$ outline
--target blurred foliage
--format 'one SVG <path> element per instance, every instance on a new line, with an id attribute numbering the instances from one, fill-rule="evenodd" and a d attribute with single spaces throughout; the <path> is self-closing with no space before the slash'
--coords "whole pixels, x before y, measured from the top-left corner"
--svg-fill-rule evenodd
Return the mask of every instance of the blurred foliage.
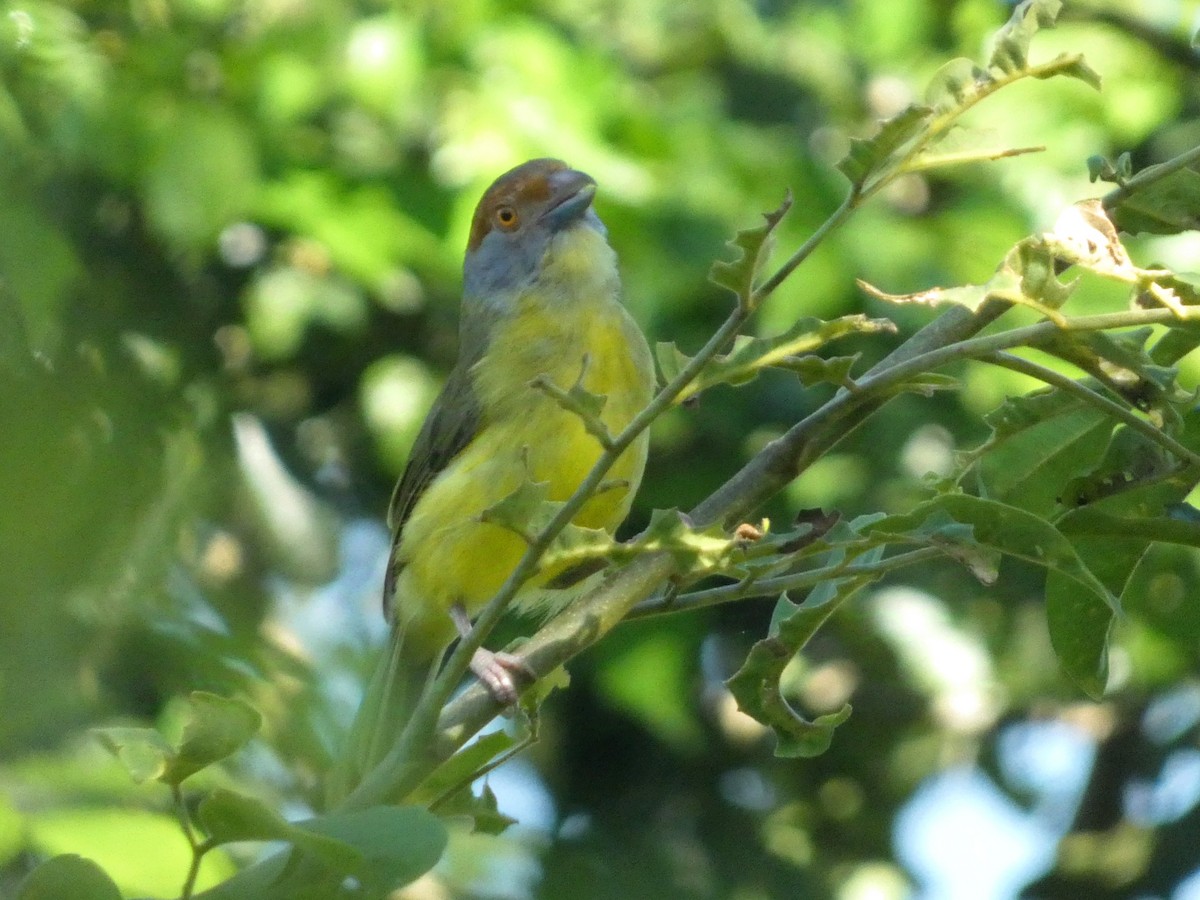
<path id="1" fill-rule="evenodd" d="M 355 703 L 366 662 L 383 629 L 378 610 L 386 497 L 454 348 L 458 269 L 473 202 L 495 174 L 530 156 L 559 155 L 598 179 L 598 208 L 621 260 L 628 304 L 649 335 L 694 352 L 724 316 L 728 300 L 704 277 L 727 237 L 792 190 L 796 203 L 775 236 L 783 251 L 797 247 L 839 204 L 847 183 L 835 167 L 852 141 L 916 100 L 944 60 L 979 52 L 1010 10 L 995 0 L 802 0 L 783 2 L 637 0 L 359 4 L 282 0 L 153 0 L 57 2 L 0 2 L 0 808 L 0 892 L 9 893 L 43 857 L 68 852 L 99 861 L 125 894 L 175 892 L 187 867 L 167 792 L 132 784 L 83 729 L 153 725 L 175 741 L 192 689 L 245 697 L 263 716 L 262 731 L 207 786 L 252 785 L 258 801 L 304 819 Z M 624 626 L 571 667 L 572 685 L 546 702 L 531 766 L 494 775 L 501 810 L 524 823 L 495 838 L 455 831 L 437 875 L 453 895 L 491 897 L 901 897 L 911 884 L 933 891 L 947 877 L 913 846 L 912 805 L 955 771 L 981 774 L 1009 816 L 1060 848 L 1011 884 L 1031 896 L 1166 896 L 1195 871 L 1200 822 L 1196 740 L 1200 732 L 1200 566 L 1195 549 L 1151 545 L 1125 590 L 1112 644 L 1106 699 L 1086 703 L 1060 670 L 1047 637 L 1039 568 L 1007 562 L 1000 590 L 943 563 L 908 570 L 846 603 L 783 674 L 784 684 L 817 716 L 855 706 L 823 757 L 785 761 L 721 686 L 772 619 L 766 600 Z M 1081 51 L 1105 82 L 1101 93 L 1069 79 L 1014 86 L 974 114 L 973 127 L 1002 146 L 1046 146 L 1042 153 L 900 180 L 822 246 L 753 321 L 764 336 L 783 332 L 802 315 L 890 317 L 907 334 L 934 314 L 862 294 L 855 277 L 899 291 L 985 282 L 1012 245 L 1100 187 L 1089 183 L 1088 157 L 1129 155 L 1136 172 L 1200 144 L 1200 96 L 1188 26 L 1200 10 L 1195 1 L 1078 0 L 1036 52 Z M 958 367 L 962 390 L 893 400 L 762 512 L 783 523 L 811 505 L 901 515 L 989 431 L 980 416 L 1035 384 L 1017 371 Z M 640 531 L 653 508 L 690 507 L 831 392 L 775 370 L 736 390 L 721 385 L 655 423 L 649 473 L 626 532 Z M 1135 255 L 1187 273 L 1200 248 L 1194 234 L 1130 239 Z M 1024 744 L 1056 735 L 1078 747 L 1079 793 Z M 238 843 L 210 854 L 199 883 L 212 884 L 254 853 Z M 868 363 L 896 344 L 890 334 L 854 339 Z M 973 819 L 955 835 L 971 844 L 993 833 Z"/>

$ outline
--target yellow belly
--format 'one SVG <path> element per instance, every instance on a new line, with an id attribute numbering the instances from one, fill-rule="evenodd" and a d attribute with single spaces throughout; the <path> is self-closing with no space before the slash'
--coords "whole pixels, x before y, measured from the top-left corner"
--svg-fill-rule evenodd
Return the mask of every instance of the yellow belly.
<path id="1" fill-rule="evenodd" d="M 566 390 L 584 373 L 584 387 L 607 398 L 601 417 L 612 435 L 620 431 L 648 403 L 653 385 L 653 372 L 644 338 L 615 298 L 598 298 L 595 303 L 580 302 L 565 315 L 560 307 L 552 316 L 534 299 L 495 329 L 487 352 L 473 373 L 482 411 L 481 431 L 424 492 L 404 527 L 399 555 L 405 565 L 397 584 L 396 608 L 400 619 L 419 640 L 440 644 L 451 636 L 448 608 L 460 602 L 472 616 L 498 591 L 525 551 L 525 542 L 504 527 L 479 521 L 479 514 L 516 490 L 525 479 L 548 483 L 551 500 L 567 500 L 593 467 L 603 451 L 595 437 L 587 433 L 580 419 L 528 383 L 543 373 Z M 648 446 L 644 432 L 611 468 L 607 479 L 628 481 L 628 487 L 610 489 L 592 498 L 574 519 L 576 524 L 613 531 L 625 517 L 642 476 Z M 535 581 L 541 584 L 558 573 L 544 570 Z"/>

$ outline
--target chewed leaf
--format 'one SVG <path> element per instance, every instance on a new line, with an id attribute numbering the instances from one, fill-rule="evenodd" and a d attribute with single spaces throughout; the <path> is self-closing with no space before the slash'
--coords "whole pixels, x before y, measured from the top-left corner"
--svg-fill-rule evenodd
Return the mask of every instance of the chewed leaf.
<path id="1" fill-rule="evenodd" d="M 825 358 L 813 355 L 799 357 L 780 365 L 796 373 L 804 387 L 810 387 L 823 383 L 845 387 L 852 386 L 851 372 L 860 359 L 859 353 L 851 356 Z"/>
<path id="2" fill-rule="evenodd" d="M 589 433 L 595 436 L 602 447 L 606 449 L 612 446 L 612 437 L 600 416 L 607 402 L 606 395 L 592 393 L 583 387 L 582 382 L 589 362 L 585 358 L 579 378 L 569 389 L 563 389 L 546 376 L 540 375 L 531 382 L 531 386 L 549 396 L 564 409 L 576 415 L 582 422 Z"/>
<path id="3" fill-rule="evenodd" d="M 556 537 L 539 562 L 541 570 L 557 573 L 549 587 L 560 588 L 569 587 L 588 575 L 603 568 L 603 561 L 621 562 L 629 556 L 628 548 L 617 543 L 608 531 L 568 524 Z M 596 566 L 589 566 L 589 562 L 596 562 Z"/>
<path id="4" fill-rule="evenodd" d="M 683 575 L 688 573 L 709 574 L 737 570 L 742 543 L 734 537 L 726 534 L 719 524 L 701 528 L 694 527 L 678 509 L 654 510 L 649 527 L 629 546 L 637 552 L 652 552 L 667 551 L 675 560 L 677 573 Z"/>
<path id="5" fill-rule="evenodd" d="M 1062 8 L 1062 0 L 1026 0 L 1016 7 L 1005 26 L 997 32 L 992 55 L 989 61 L 989 67 L 1005 73 L 1009 73 L 1027 68 L 1029 47 L 1032 39 L 1039 29 L 1053 27 Z"/>
<path id="6" fill-rule="evenodd" d="M 512 492 L 501 500 L 484 510 L 480 515 L 481 521 L 501 526 L 518 535 L 528 543 L 533 544 L 537 534 L 555 515 L 563 504 L 549 500 L 549 483 L 525 480 Z"/>
<path id="7" fill-rule="evenodd" d="M 780 206 L 772 212 L 763 214 L 764 223 L 754 228 L 741 230 L 729 244 L 738 254 L 736 259 L 728 262 L 722 261 L 715 262 L 710 270 L 709 279 L 716 285 L 727 288 L 737 296 L 739 306 L 749 309 L 754 307 L 754 285 L 761 270 L 768 258 L 773 244 L 773 233 L 786 213 L 792 206 L 793 201 L 790 191 Z"/>
<path id="8" fill-rule="evenodd" d="M 740 336 L 729 353 L 713 359 L 678 397 L 679 403 L 717 384 L 739 385 L 753 380 L 761 370 L 772 367 L 793 370 L 816 381 L 838 379 L 835 383 L 846 385 L 852 357 L 841 369 L 808 356 L 824 344 L 851 334 L 865 334 L 895 331 L 895 325 L 888 319 L 874 319 L 861 315 L 851 315 L 828 321 L 811 318 L 802 319 L 782 334 L 769 337 L 754 338 Z M 660 368 L 667 377 L 687 365 L 691 360 L 671 343 L 660 343 L 657 348 Z"/>
<path id="9" fill-rule="evenodd" d="M 988 83 L 991 79 L 990 75 L 970 59 L 960 57 L 946 62 L 932 77 L 926 91 L 926 104 L 939 110 L 947 109 L 964 104 L 978 91 L 980 85 Z"/>
<path id="10" fill-rule="evenodd" d="M 882 122 L 878 131 L 870 139 L 852 139 L 848 155 L 837 164 L 837 168 L 858 188 L 862 188 L 871 176 L 879 172 L 910 141 L 920 134 L 933 114 L 933 110 L 928 106 L 911 105 L 893 117 Z"/>
<path id="11" fill-rule="evenodd" d="M 835 728 L 847 719 L 852 711 L 848 703 L 839 710 L 810 721 L 797 712 L 779 692 L 779 678 L 794 652 L 779 638 L 766 638 L 756 643 L 740 669 L 726 683 L 741 711 L 772 729 L 776 737 L 776 755 L 785 758 L 810 757 L 819 755 L 829 748 Z"/>
<path id="12" fill-rule="evenodd" d="M 907 294 L 888 294 L 861 280 L 857 282 L 862 289 L 874 297 L 896 303 L 914 303 L 926 305 L 956 304 L 975 311 L 986 302 L 993 299 L 1027 306 L 1055 321 L 1063 320 L 1057 311 L 1071 294 L 1076 285 L 1059 281 L 1055 273 L 1055 260 L 1045 240 L 1035 236 L 1021 241 L 1007 255 L 990 280 L 982 284 L 946 288 L 938 287 Z"/>
<path id="13" fill-rule="evenodd" d="M 830 616 L 847 600 L 864 587 L 867 581 L 841 578 L 828 580 L 812 591 L 803 605 L 795 604 L 785 595 L 780 597 L 773 616 L 768 637 L 757 642 L 741 667 L 726 683 L 742 711 L 774 730 L 777 742 L 775 754 L 782 757 L 811 757 L 825 752 L 830 745 L 835 728 L 846 720 L 852 712 L 847 703 L 837 711 L 809 721 L 794 708 L 781 693 L 780 679 L 786 666 Z M 884 546 L 869 548 L 857 557 L 860 561 L 873 562 L 882 557 Z M 845 559 L 844 551 L 836 549 L 831 556 L 836 559 Z M 847 533 L 853 533 L 853 526 L 843 524 L 836 527 Z"/>

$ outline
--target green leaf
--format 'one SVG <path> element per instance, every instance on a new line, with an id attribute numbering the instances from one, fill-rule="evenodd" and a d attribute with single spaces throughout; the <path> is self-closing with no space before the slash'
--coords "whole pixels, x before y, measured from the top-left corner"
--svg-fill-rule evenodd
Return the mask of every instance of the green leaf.
<path id="1" fill-rule="evenodd" d="M 882 122 L 876 134 L 868 139 L 852 139 L 848 155 L 838 163 L 837 167 L 857 189 L 862 190 L 872 175 L 877 175 L 889 165 L 899 161 L 903 149 L 922 132 L 933 114 L 933 110 L 927 106 L 910 105 L 895 116 Z"/>
<path id="2" fill-rule="evenodd" d="M 808 721 L 782 696 L 779 683 L 785 667 L 838 607 L 864 586 L 866 582 L 837 579 L 823 584 L 812 591 L 803 605 L 794 604 L 784 593 L 778 601 L 768 637 L 755 643 L 743 664 L 726 682 L 741 711 L 772 729 L 776 736 L 776 756 L 787 758 L 818 756 L 829 748 L 835 728 L 847 720 L 853 709 L 847 704 L 837 711 Z M 868 550 L 865 555 L 873 560 L 882 556 L 883 547 Z"/>
<path id="3" fill-rule="evenodd" d="M 832 384 L 841 387 L 849 387 L 853 384 L 850 374 L 860 358 L 860 353 L 850 356 L 825 358 L 813 355 L 801 357 L 788 364 L 787 368 L 795 372 L 804 387 L 812 387 L 822 383 Z"/>
<path id="4" fill-rule="evenodd" d="M 1047 627 L 1055 654 L 1067 675 L 1092 699 L 1103 697 L 1108 678 L 1108 643 L 1116 616 L 1108 605 L 1099 601 L 1094 593 L 1079 590 L 1076 581 L 1052 569 L 1048 574 L 1045 588 Z M 1147 548 L 1144 543 L 1139 548 L 1124 542 L 1114 547 L 1112 542 L 1075 539 L 1074 546 L 1081 559 L 1087 561 L 1095 573 L 1110 573 L 1123 572 L 1126 580 Z"/>
<path id="5" fill-rule="evenodd" d="M 479 795 L 474 794 L 468 784 L 456 792 L 436 807 L 441 816 L 464 816 L 472 819 L 472 832 L 489 835 L 500 835 L 518 820 L 499 811 L 495 793 L 488 785 L 484 784 Z"/>
<path id="6" fill-rule="evenodd" d="M 287 841 L 299 848 L 310 852 L 339 872 L 353 871 L 361 862 L 362 856 L 356 849 L 345 843 L 288 822 L 273 809 L 259 800 L 225 789 L 217 789 L 203 799 L 198 808 L 199 819 L 210 838 L 217 844 L 245 841 Z"/>
<path id="7" fill-rule="evenodd" d="M 809 355 L 826 343 L 852 334 L 895 333 L 895 324 L 886 319 L 874 319 L 861 315 L 851 315 L 828 321 L 812 318 L 801 319 L 783 333 L 775 336 L 754 338 L 742 335 L 738 337 L 729 353 L 715 357 L 677 398 L 679 403 L 717 384 L 741 385 L 751 381 L 765 368 L 778 368 L 795 371 L 810 378 L 848 370 L 855 358 L 844 359 L 841 366 L 833 366 Z M 671 343 L 659 343 L 656 348 L 660 370 L 667 380 L 691 362 L 691 358 L 682 353 Z"/>
<path id="8" fill-rule="evenodd" d="M 261 715 L 246 702 L 236 698 L 224 698 L 214 694 L 198 691 L 189 695 L 187 716 L 180 745 L 159 779 L 168 784 L 177 785 L 194 773 L 234 753 L 252 738 L 261 725 Z"/>
<path id="9" fill-rule="evenodd" d="M 1096 486 L 1082 494 L 1082 506 L 1067 513 L 1058 523 L 1059 530 L 1072 541 L 1081 559 L 1112 594 L 1124 596 L 1135 572 L 1155 542 L 1200 547 L 1200 525 L 1190 516 L 1175 516 L 1179 504 L 1196 486 L 1200 473 L 1193 469 L 1173 470 L 1163 464 L 1158 448 L 1134 432 L 1123 430 L 1116 435 L 1107 455 L 1090 479 Z M 1107 682 L 1107 643 L 1114 619 L 1113 612 L 1060 574 L 1051 572 L 1046 584 L 1047 616 L 1052 644 L 1067 674 L 1090 696 L 1101 697 Z"/>
<path id="10" fill-rule="evenodd" d="M 121 900 L 122 894 L 110 878 L 96 863 L 76 855 L 67 854 L 53 857 L 40 865 L 23 882 L 17 894 L 17 900 Z"/>
<path id="11" fill-rule="evenodd" d="M 123 765 L 135 782 L 140 783 L 159 778 L 166 769 L 168 761 L 174 756 L 174 751 L 164 737 L 155 729 L 130 727 L 93 728 L 92 733 Z"/>
<path id="12" fill-rule="evenodd" d="M 655 357 L 658 364 L 660 376 L 663 383 L 668 383 L 678 376 L 682 370 L 686 367 L 692 358 L 681 352 L 673 342 L 657 342 L 655 346 Z"/>
<path id="13" fill-rule="evenodd" d="M 512 736 L 502 729 L 482 735 L 454 754 L 436 769 L 421 785 L 417 793 L 413 795 L 414 801 L 423 803 L 437 801 L 448 792 L 469 787 L 482 770 L 503 754 L 512 749 L 516 742 Z M 447 814 L 439 803 L 437 809 L 440 814 Z"/>
<path id="14" fill-rule="evenodd" d="M 1077 590 L 1090 592 L 1113 611 L 1120 609 L 1116 597 L 1082 562 L 1068 539 L 1051 523 L 1023 509 L 995 501 L 964 494 L 947 493 L 921 504 L 906 514 L 889 517 L 862 529 L 865 535 L 877 529 L 892 534 L 920 531 L 931 517 L 943 513 L 955 521 L 972 526 L 974 539 L 982 546 L 1056 571 L 1075 582 Z"/>
<path id="15" fill-rule="evenodd" d="M 749 310 L 755 306 L 754 286 L 762 268 L 768 260 L 773 243 L 773 233 L 793 203 L 790 191 L 780 206 L 772 212 L 763 214 L 764 223 L 754 228 L 741 230 L 729 244 L 737 253 L 737 257 L 731 262 L 717 261 L 712 265 L 709 275 L 710 282 L 734 292 L 740 307 Z"/>
<path id="16" fill-rule="evenodd" d="M 533 544 L 537 534 L 553 517 L 561 507 L 562 503 L 549 500 L 549 482 L 535 482 L 525 479 L 513 492 L 480 513 L 481 521 L 501 526 L 518 535 L 528 543 Z"/>
<path id="17" fill-rule="evenodd" d="M 1113 421 L 1101 411 L 1076 399 L 1050 417 L 1034 421 L 1019 431 L 1011 431 L 1001 438 L 994 435 L 978 458 L 980 479 L 989 497 L 1021 508 L 1038 516 L 1049 517 L 1061 509 L 1063 487 L 1076 477 L 1093 470 L 1104 456 L 1113 428 Z"/>
<path id="18" fill-rule="evenodd" d="M 359 811 L 330 814 L 296 824 L 302 828 L 351 846 L 362 856 L 364 862 L 349 873 L 360 881 L 369 896 L 392 891 L 413 881 L 431 869 L 441 857 L 448 839 L 445 827 L 437 817 L 423 808 L 410 807 L 375 807 Z"/>
<path id="19" fill-rule="evenodd" d="M 1187 166 L 1171 171 L 1168 167 L 1173 163 L 1169 162 L 1139 170 L 1136 177 L 1115 193 L 1113 201 L 1105 200 L 1109 213 L 1116 226 L 1126 233 L 1177 234 L 1200 229 L 1200 174 L 1194 166 Z"/>

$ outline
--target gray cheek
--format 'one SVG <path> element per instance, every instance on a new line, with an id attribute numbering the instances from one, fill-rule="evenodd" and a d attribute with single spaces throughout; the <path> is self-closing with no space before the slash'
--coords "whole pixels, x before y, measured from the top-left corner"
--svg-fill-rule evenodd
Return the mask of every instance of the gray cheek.
<path id="1" fill-rule="evenodd" d="M 538 229 L 517 236 L 495 231 L 489 233 L 474 252 L 466 260 L 464 266 L 464 294 L 469 297 L 485 301 L 489 298 L 508 293 L 529 284 L 536 274 L 547 245 L 548 235 Z"/>

